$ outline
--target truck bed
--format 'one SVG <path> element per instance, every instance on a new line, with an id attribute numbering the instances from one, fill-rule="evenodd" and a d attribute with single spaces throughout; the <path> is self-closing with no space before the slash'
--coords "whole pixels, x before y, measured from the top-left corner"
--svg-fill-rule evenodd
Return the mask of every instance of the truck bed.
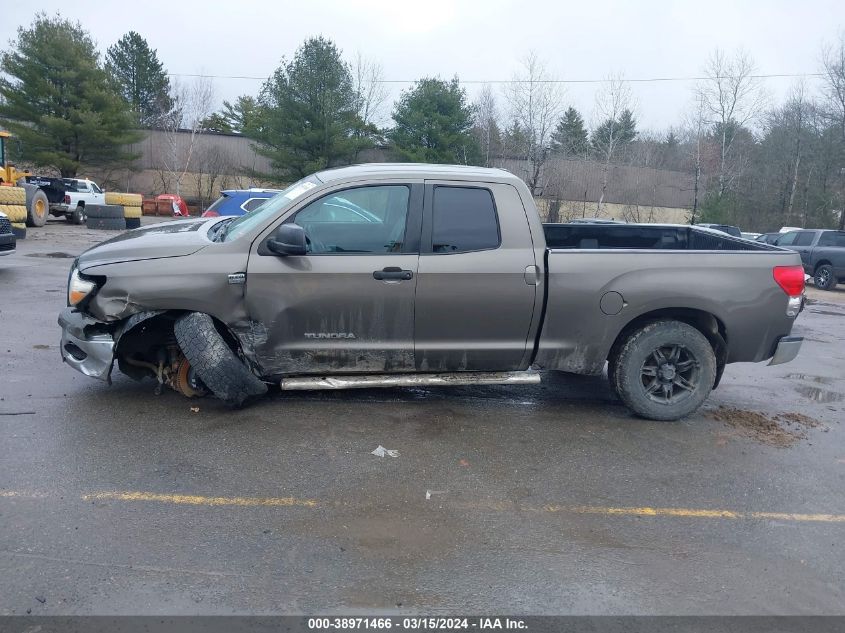
<path id="1" fill-rule="evenodd" d="M 722 251 L 779 251 L 778 247 L 734 237 L 717 231 L 681 225 L 631 224 L 542 224 L 548 249 L 581 249 L 672 250 Z"/>
<path id="2" fill-rule="evenodd" d="M 788 297 L 773 279 L 773 267 L 794 265 L 795 254 L 782 248 L 733 237 L 710 230 L 678 225 L 633 225 L 543 224 L 547 245 L 545 260 L 547 299 L 543 329 L 537 347 L 535 366 L 578 373 L 600 374 L 617 334 L 643 314 L 651 318 L 678 305 L 687 306 L 684 311 L 690 319 L 704 321 L 728 343 L 727 362 L 758 361 L 771 357 L 778 338 L 789 334 L 793 320 L 786 313 Z"/>

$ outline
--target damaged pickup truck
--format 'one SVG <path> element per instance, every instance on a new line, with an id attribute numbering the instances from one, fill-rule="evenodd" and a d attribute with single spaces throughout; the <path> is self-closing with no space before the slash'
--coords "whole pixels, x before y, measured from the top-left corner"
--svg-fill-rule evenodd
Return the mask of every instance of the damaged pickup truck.
<path id="1" fill-rule="evenodd" d="M 286 390 L 366 387 L 540 382 L 539 369 L 600 375 L 606 366 L 611 387 L 638 416 L 671 421 L 692 413 L 716 386 L 727 362 L 791 361 L 797 354 L 803 339 L 789 335 L 801 305 L 805 275 L 795 252 L 701 228 L 675 225 L 542 224 L 528 188 L 516 175 L 498 169 L 412 164 L 373 164 L 321 171 L 292 185 L 257 209 L 240 217 L 175 221 L 126 232 L 85 252 L 73 263 L 68 280 L 68 306 L 60 315 L 63 360 L 86 375 L 109 381 L 114 362 L 125 375 L 138 379 L 148 376 L 190 398 L 211 392 L 234 407 L 266 392 L 269 383 Z"/>

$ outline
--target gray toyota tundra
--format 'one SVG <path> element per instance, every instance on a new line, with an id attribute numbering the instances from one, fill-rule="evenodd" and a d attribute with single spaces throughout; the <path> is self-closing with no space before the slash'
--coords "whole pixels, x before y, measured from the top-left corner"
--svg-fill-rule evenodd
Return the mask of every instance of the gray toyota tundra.
<path id="1" fill-rule="evenodd" d="M 790 334 L 801 305 L 805 279 L 798 253 L 695 226 L 610 224 L 542 224 L 527 186 L 517 177 L 501 169 L 419 164 L 371 164 L 332 169 L 305 177 L 245 216 L 175 221 L 126 232 L 83 253 L 71 266 L 68 284 L 68 306 L 60 316 L 62 359 L 83 374 L 108 381 L 114 364 L 132 379 L 150 378 L 191 398 L 212 393 L 235 407 L 266 392 L 269 383 L 286 390 L 423 385 L 537 383 L 542 369 L 600 375 L 606 365 L 610 384 L 621 400 L 640 417 L 672 421 L 693 412 L 717 385 L 727 362 L 787 362 L 796 356 L 803 340 Z"/>

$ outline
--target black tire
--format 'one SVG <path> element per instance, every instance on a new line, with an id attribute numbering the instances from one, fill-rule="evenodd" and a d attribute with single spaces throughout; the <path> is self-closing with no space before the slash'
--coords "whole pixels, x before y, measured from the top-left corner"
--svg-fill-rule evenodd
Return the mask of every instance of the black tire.
<path id="1" fill-rule="evenodd" d="M 86 226 L 90 229 L 122 231 L 126 229 L 125 219 L 121 218 L 117 219 L 107 218 L 93 218 L 89 216 L 86 220 Z"/>
<path id="2" fill-rule="evenodd" d="M 49 202 L 45 192 L 35 187 L 27 187 L 27 198 L 26 202 L 27 214 L 26 225 L 30 227 L 40 227 L 45 225 L 50 214 L 49 207 Z"/>
<path id="3" fill-rule="evenodd" d="M 124 219 L 124 214 L 123 207 L 119 205 L 92 205 L 94 204 L 86 206 L 86 214 L 88 218 L 107 219 Z"/>
<path id="4" fill-rule="evenodd" d="M 208 314 L 193 312 L 180 317 L 175 324 L 174 330 L 179 347 L 201 380 L 217 397 L 233 407 L 239 407 L 250 398 L 264 394 L 267 390 L 266 384 L 256 377 L 229 346 L 216 328 L 213 320 Z"/>
<path id="5" fill-rule="evenodd" d="M 816 287 L 822 290 L 833 290 L 837 284 L 838 280 L 834 273 L 834 269 L 831 265 L 825 264 L 816 269 L 813 280 Z"/>
<path id="6" fill-rule="evenodd" d="M 85 207 L 82 205 L 78 205 L 74 211 L 66 216 L 67 221 L 72 224 L 77 225 L 81 225 L 86 223 L 86 218 Z"/>
<path id="7" fill-rule="evenodd" d="M 714 351 L 708 339 L 697 329 L 685 323 L 671 320 L 653 321 L 631 333 L 621 346 L 614 360 L 613 378 L 618 396 L 626 406 L 639 416 L 652 420 L 673 421 L 691 414 L 702 404 L 712 390 L 716 375 L 716 360 Z"/>
<path id="8" fill-rule="evenodd" d="M 127 230 L 139 228 L 141 225 L 141 218 L 125 218 L 125 224 Z"/>

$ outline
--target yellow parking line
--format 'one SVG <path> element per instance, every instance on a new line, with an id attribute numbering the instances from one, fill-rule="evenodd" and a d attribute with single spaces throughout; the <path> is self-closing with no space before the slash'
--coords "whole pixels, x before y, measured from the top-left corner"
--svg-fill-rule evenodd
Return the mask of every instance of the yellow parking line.
<path id="1" fill-rule="evenodd" d="M 764 519 L 798 522 L 812 522 L 845 523 L 845 514 L 814 514 L 742 511 L 722 509 L 708 509 L 638 506 L 626 507 L 548 504 L 540 506 L 535 506 L 505 501 L 490 501 L 486 502 L 460 502 L 454 505 L 461 508 L 471 510 L 501 512 L 506 511 L 516 511 L 533 513 L 588 514 L 611 516 L 672 517 L 708 519 L 729 519 L 733 520 Z M 438 505 L 450 507 L 449 503 L 442 499 Z"/>
<path id="2" fill-rule="evenodd" d="M 503 501 L 449 501 L 447 497 L 437 497 L 437 503 L 431 502 L 432 508 L 458 509 L 493 512 L 504 512 L 513 511 L 542 514 L 586 514 L 613 516 L 668 517 L 702 519 L 759 520 L 773 520 L 799 522 L 845 523 L 845 514 L 811 513 L 794 513 L 670 507 L 630 506 L 559 505 L 555 504 L 533 505 Z M 320 506 L 340 507 L 355 504 L 348 502 L 320 501 L 316 499 L 304 499 L 293 497 L 232 497 L 172 494 L 137 491 L 103 491 L 84 494 L 80 496 L 85 501 L 104 500 L 131 502 L 154 502 L 177 505 L 255 507 L 301 507 L 314 508 Z M 40 499 L 52 497 L 49 493 L 39 492 L 5 490 L 0 492 L 0 498 Z"/>
<path id="3" fill-rule="evenodd" d="M 311 499 L 300 499 L 292 497 L 273 498 L 261 497 L 230 497 L 151 493 L 147 492 L 125 491 L 127 492 L 102 492 L 86 494 L 81 497 L 85 500 L 143 501 L 187 505 L 210 506 L 241 506 L 245 507 L 256 506 L 281 507 L 301 506 L 306 507 L 314 507 L 318 505 L 318 501 Z"/>

